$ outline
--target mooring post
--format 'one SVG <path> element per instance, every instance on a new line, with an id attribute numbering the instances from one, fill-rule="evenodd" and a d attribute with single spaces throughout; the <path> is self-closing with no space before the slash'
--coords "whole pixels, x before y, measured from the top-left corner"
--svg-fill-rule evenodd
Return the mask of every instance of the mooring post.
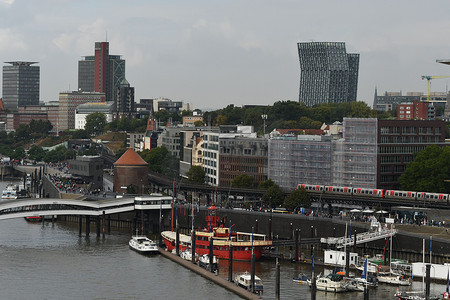
<path id="1" fill-rule="evenodd" d="M 251 258 L 251 292 L 254 293 L 255 293 L 255 255 L 252 251 Z"/>
<path id="2" fill-rule="evenodd" d="M 258 220 L 255 220 L 255 233 L 258 233 Z"/>
<path id="3" fill-rule="evenodd" d="M 112 216 L 108 215 L 107 220 L 107 233 L 110 234 L 111 228 L 111 217 Z"/>
<path id="4" fill-rule="evenodd" d="M 312 272 L 312 276 L 311 281 L 312 281 L 311 288 L 311 300 L 316 300 L 316 278 L 314 272 Z"/>
<path id="5" fill-rule="evenodd" d="M 299 230 L 297 229 L 296 228 L 294 236 L 295 242 L 295 253 L 294 262 L 297 262 L 299 257 Z"/>
<path id="6" fill-rule="evenodd" d="M 425 294 L 425 298 L 428 300 L 430 297 L 430 278 L 431 262 L 430 264 L 426 264 L 426 281 Z"/>
<path id="7" fill-rule="evenodd" d="M 85 216 L 86 224 L 86 237 L 88 237 L 90 233 L 90 216 L 88 215 Z"/>
<path id="8" fill-rule="evenodd" d="M 228 277 L 229 282 L 233 282 L 233 267 L 232 269 L 233 261 L 233 247 L 230 242 L 229 249 L 229 254 Z"/>
<path id="9" fill-rule="evenodd" d="M 347 247 L 346 250 L 346 267 L 345 274 L 348 278 L 349 274 L 350 258 L 350 250 L 349 248 L 351 247 Z"/>
<path id="10" fill-rule="evenodd" d="M 269 240 L 272 240 L 272 216 L 270 216 L 268 222 L 268 236 Z"/>
<path id="11" fill-rule="evenodd" d="M 276 299 L 279 300 L 280 298 L 280 264 L 277 257 L 276 264 L 276 289 L 275 293 L 276 295 Z"/>
<path id="12" fill-rule="evenodd" d="M 79 235 L 81 238 L 82 232 L 82 217 L 80 214 L 79 219 L 79 223 L 78 221 L 79 225 L 78 223 L 79 227 Z"/>
<path id="13" fill-rule="evenodd" d="M 160 216 L 159 223 L 159 246 L 162 247 L 163 247 L 163 242 L 161 232 L 162 234 L 163 227 L 162 229 L 163 225 L 162 227 L 163 222 L 163 218 L 161 214 Z"/>
<path id="14" fill-rule="evenodd" d="M 180 245 L 179 234 L 179 228 L 180 227 L 176 226 L 176 255 L 179 256 L 180 254 L 180 247 L 179 243 Z"/>
<path id="15" fill-rule="evenodd" d="M 196 235 L 195 230 L 196 229 L 192 230 L 192 243 L 191 241 L 192 247 L 192 258 L 191 260 L 194 265 L 196 262 L 195 258 L 196 250 Z"/>
<path id="16" fill-rule="evenodd" d="M 214 238 L 210 237 L 209 246 L 209 269 L 212 273 L 213 271 L 213 239 Z"/>
<path id="17" fill-rule="evenodd" d="M 289 239 L 293 240 L 294 238 L 294 236 L 293 223 L 290 223 L 290 238 Z"/>
<path id="18" fill-rule="evenodd" d="M 364 287 L 364 300 L 369 300 L 369 290 L 366 284 Z"/>
<path id="19" fill-rule="evenodd" d="M 353 249 L 354 253 L 357 253 L 357 233 L 355 229 L 354 234 L 354 242 Z"/>

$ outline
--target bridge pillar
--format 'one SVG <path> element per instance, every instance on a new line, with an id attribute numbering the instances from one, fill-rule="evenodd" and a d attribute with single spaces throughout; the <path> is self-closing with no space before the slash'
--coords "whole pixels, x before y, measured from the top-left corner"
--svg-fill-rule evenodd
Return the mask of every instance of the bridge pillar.
<path id="1" fill-rule="evenodd" d="M 100 216 L 96 216 L 96 231 L 97 237 L 100 237 Z"/>
<path id="2" fill-rule="evenodd" d="M 103 211 L 102 214 L 102 233 L 104 239 L 105 236 L 105 211 Z"/>
<path id="3" fill-rule="evenodd" d="M 86 237 L 88 237 L 90 233 L 90 216 L 88 215 L 85 216 L 86 224 Z"/>
<path id="4" fill-rule="evenodd" d="M 111 230 L 111 215 L 108 215 L 107 220 L 107 231 L 108 235 L 110 234 Z"/>
<path id="5" fill-rule="evenodd" d="M 79 235 L 81 238 L 82 232 L 82 219 L 83 221 L 81 214 L 79 217 L 79 223 L 78 221 L 79 229 Z"/>

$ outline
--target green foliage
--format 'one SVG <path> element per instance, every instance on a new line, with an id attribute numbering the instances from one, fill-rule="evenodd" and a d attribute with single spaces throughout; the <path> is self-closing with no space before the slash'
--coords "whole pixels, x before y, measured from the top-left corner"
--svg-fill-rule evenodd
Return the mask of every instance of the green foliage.
<path id="1" fill-rule="evenodd" d="M 86 116 L 85 130 L 87 134 L 91 136 L 95 136 L 99 135 L 104 132 L 107 123 L 105 114 L 100 112 L 96 112 L 90 114 Z"/>
<path id="2" fill-rule="evenodd" d="M 303 189 L 296 189 L 294 190 L 285 198 L 283 206 L 288 210 L 293 211 L 301 207 L 303 207 L 307 208 L 311 206 L 310 197 L 306 190 L 302 188 Z"/>
<path id="3" fill-rule="evenodd" d="M 127 186 L 126 193 L 129 194 L 137 194 L 136 187 L 132 184 L 131 184 Z"/>
<path id="4" fill-rule="evenodd" d="M 195 127 L 200 127 L 204 126 L 204 122 L 199 120 L 197 121 L 195 121 L 194 124 Z"/>
<path id="5" fill-rule="evenodd" d="M 25 152 L 23 147 L 21 146 L 20 146 L 15 149 L 14 150 L 11 156 L 11 158 L 15 159 L 20 160 L 24 158 L 25 158 Z"/>
<path id="6" fill-rule="evenodd" d="M 43 160 L 48 163 L 48 162 L 52 162 L 54 163 L 67 160 L 70 159 L 74 159 L 76 156 L 76 152 L 73 150 L 69 150 L 63 146 L 60 146 L 55 149 L 47 152 Z"/>
<path id="7" fill-rule="evenodd" d="M 177 177 L 179 173 L 179 159 L 171 155 L 169 151 L 164 147 L 159 147 L 149 150 L 145 150 L 139 153 L 144 160 L 149 164 L 149 169 L 154 172 L 158 172 L 171 177 Z"/>
<path id="8" fill-rule="evenodd" d="M 46 137 L 48 134 L 53 128 L 53 126 L 50 121 L 46 120 L 34 120 L 34 119 L 30 121 L 29 126 L 33 136 L 35 139 L 42 138 Z"/>
<path id="9" fill-rule="evenodd" d="M 43 147 L 39 147 L 35 145 L 32 145 L 28 151 L 28 155 L 29 159 L 37 161 L 42 161 L 44 158 L 46 154 L 46 151 L 41 148 Z"/>
<path id="10" fill-rule="evenodd" d="M 205 182 L 205 172 L 201 166 L 191 166 L 189 170 L 187 171 L 186 176 L 188 177 L 189 181 L 201 184 Z"/>
<path id="11" fill-rule="evenodd" d="M 107 131 L 111 131 L 116 132 L 120 131 L 135 132 L 145 132 L 147 123 L 147 119 L 146 118 L 140 119 L 133 119 L 131 120 L 127 118 L 123 118 L 119 120 L 115 120 L 111 122 L 106 125 L 104 130 Z"/>
<path id="12" fill-rule="evenodd" d="M 78 129 L 80 130 L 76 130 L 72 132 L 72 139 L 86 139 L 90 138 L 90 135 L 85 131 L 87 130 Z"/>
<path id="13" fill-rule="evenodd" d="M 237 176 L 232 180 L 231 185 L 232 187 L 245 188 L 253 188 L 254 186 L 254 179 L 253 177 L 246 174 L 241 174 Z"/>
<path id="14" fill-rule="evenodd" d="M 409 163 L 405 171 L 399 179 L 403 190 L 407 190 L 429 192 L 433 192 L 450 193 L 450 183 L 445 181 L 450 180 L 450 146 L 441 147 L 434 145 L 426 147 L 421 153 L 416 154 L 413 161 Z"/>
<path id="15" fill-rule="evenodd" d="M 276 185 L 274 181 L 271 179 L 267 179 L 267 180 L 260 182 L 258 186 L 258 189 L 267 189 L 274 185 Z"/>
<path id="16" fill-rule="evenodd" d="M 284 194 L 278 185 L 274 184 L 273 186 L 269 187 L 263 196 L 262 199 L 265 204 L 271 208 L 273 208 L 278 206 L 282 204 L 285 196 Z"/>

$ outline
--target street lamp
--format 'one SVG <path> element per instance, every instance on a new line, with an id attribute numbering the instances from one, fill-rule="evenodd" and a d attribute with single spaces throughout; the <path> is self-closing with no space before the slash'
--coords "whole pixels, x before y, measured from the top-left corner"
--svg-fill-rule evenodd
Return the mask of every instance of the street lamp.
<path id="1" fill-rule="evenodd" d="M 262 114 L 261 116 L 263 120 L 263 136 L 265 136 L 265 126 L 266 128 L 265 121 L 266 121 L 268 117 L 267 114 Z"/>

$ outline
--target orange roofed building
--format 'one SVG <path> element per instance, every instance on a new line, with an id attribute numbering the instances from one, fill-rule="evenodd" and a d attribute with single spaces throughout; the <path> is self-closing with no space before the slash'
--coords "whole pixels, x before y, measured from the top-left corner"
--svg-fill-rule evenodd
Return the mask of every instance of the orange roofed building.
<path id="1" fill-rule="evenodd" d="M 137 194 L 144 194 L 148 183 L 148 163 L 143 160 L 140 155 L 130 148 L 114 163 L 114 180 L 113 191 L 120 193 L 127 193 L 127 187 L 132 185 Z"/>

